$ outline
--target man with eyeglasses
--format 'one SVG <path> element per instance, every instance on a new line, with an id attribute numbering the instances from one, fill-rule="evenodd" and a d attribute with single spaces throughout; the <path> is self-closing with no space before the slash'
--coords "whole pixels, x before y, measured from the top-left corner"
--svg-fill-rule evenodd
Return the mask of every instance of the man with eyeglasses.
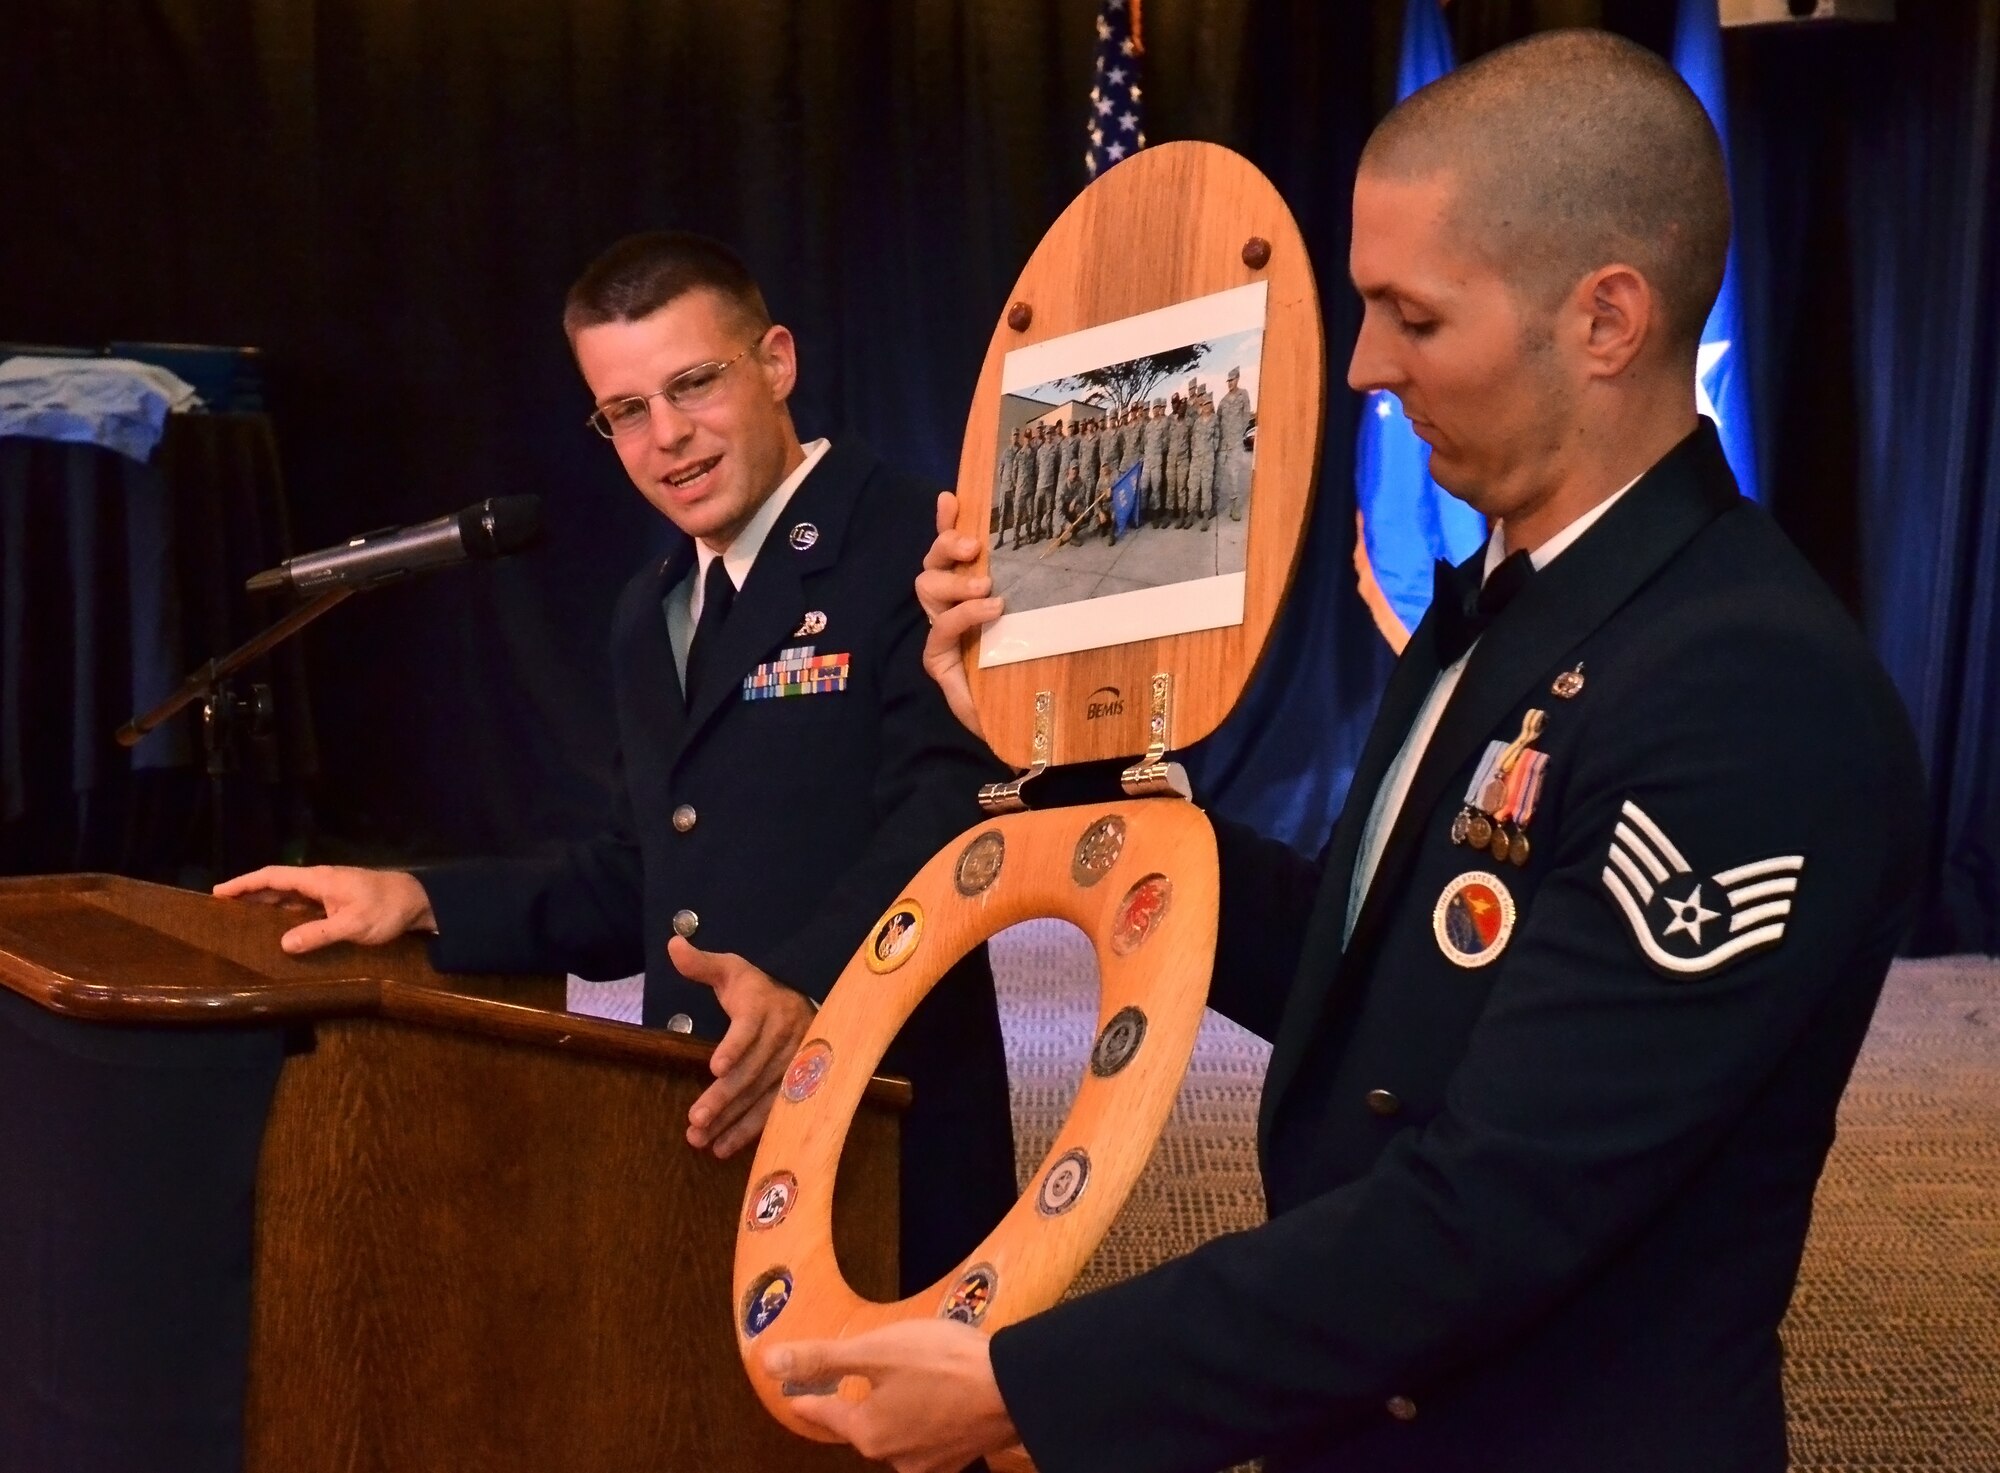
<path id="1" fill-rule="evenodd" d="M 690 1109 L 687 1141 L 727 1158 L 753 1143 L 819 1002 L 910 874 L 980 816 L 975 794 L 1003 769 L 958 723 L 921 663 L 926 623 L 911 587 L 932 535 L 935 497 L 854 442 L 801 444 L 787 404 L 798 374 L 796 347 L 740 261 L 721 244 L 693 234 L 660 231 L 618 242 L 569 291 L 563 325 L 597 407 L 589 418 L 642 494 L 676 529 L 669 554 L 638 571 L 618 604 L 611 638 L 622 774 L 606 831 L 549 859 L 471 861 L 410 873 L 334 868 L 260 870 L 216 887 L 221 896 L 307 896 L 327 912 L 282 938 L 289 953 L 428 930 L 434 964 L 449 972 L 563 971 L 603 979 L 645 971 L 645 1024 L 715 1040 L 714 1083 Z M 911 1078 L 916 1100 L 903 1119 L 902 1292 L 914 1292 L 956 1264 L 1012 1204 L 1016 1193 L 1006 1071 L 991 973 L 982 947 L 951 968 L 891 1045 L 883 1067 Z"/>

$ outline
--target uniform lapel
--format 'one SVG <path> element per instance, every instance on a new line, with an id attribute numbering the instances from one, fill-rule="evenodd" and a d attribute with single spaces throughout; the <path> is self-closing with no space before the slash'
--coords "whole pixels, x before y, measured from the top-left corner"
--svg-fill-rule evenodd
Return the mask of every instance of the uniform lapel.
<path id="1" fill-rule="evenodd" d="M 714 669 L 729 675 L 702 692 L 687 719 L 687 740 L 691 744 L 720 712 L 741 699 L 741 681 L 778 644 L 793 634 L 805 609 L 804 579 L 836 562 L 851 506 L 874 461 L 857 447 L 832 446 L 812 469 L 767 535 L 721 631 L 722 646 Z M 813 531 L 811 538 L 793 532 L 808 527 Z"/>
<path id="2" fill-rule="evenodd" d="M 1279 1094 L 1277 1083 L 1290 1077 L 1310 1032 L 1303 1015 L 1315 1013 L 1340 964 L 1348 899 L 1360 849 L 1376 795 L 1440 671 L 1432 621 L 1427 617 L 1418 626 L 1393 670 L 1351 781 L 1329 844 L 1321 885 L 1300 953 L 1300 969 L 1289 994 L 1274 1047 L 1262 1100 L 1260 1140 L 1267 1137 L 1270 1107 Z"/>
<path id="3" fill-rule="evenodd" d="M 674 660 L 664 603 L 667 596 L 689 573 L 696 561 L 692 540 L 676 533 L 676 543 L 642 587 L 623 615 L 629 624 L 618 643 L 632 669 L 622 688 L 632 693 L 640 728 L 658 735 L 668 753 L 677 752 L 685 736 L 686 714 L 680 678 Z"/>
<path id="4" fill-rule="evenodd" d="M 1513 737 L 1500 729 L 1551 666 L 1617 611 L 1706 525 L 1740 499 L 1712 425 L 1706 418 L 1568 551 L 1536 575 L 1480 639 L 1424 753 L 1362 905 L 1345 954 L 1365 956 L 1376 931 L 1392 914 L 1411 914 L 1400 893 L 1402 880 L 1425 833 L 1437 822 L 1446 786 L 1487 739 Z M 1263 1134 L 1317 1024 L 1342 956 L 1339 942 L 1356 853 L 1375 790 L 1360 791 L 1360 769 L 1336 834 L 1337 843 L 1273 1054 L 1263 1099 Z M 1364 757 L 1364 768 L 1375 758 L 1374 787 L 1402 744 L 1416 708 L 1437 672 L 1431 620 L 1427 615 L 1397 671 L 1399 680 L 1421 640 L 1427 655 L 1417 676 L 1415 704 L 1404 690 L 1394 711 L 1386 697 Z M 1336 877 L 1339 841 L 1346 845 L 1346 862 Z"/>

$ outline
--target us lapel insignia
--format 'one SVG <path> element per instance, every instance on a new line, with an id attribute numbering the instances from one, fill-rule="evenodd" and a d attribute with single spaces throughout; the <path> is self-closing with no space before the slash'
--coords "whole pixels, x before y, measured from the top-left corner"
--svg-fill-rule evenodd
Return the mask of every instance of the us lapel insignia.
<path id="1" fill-rule="evenodd" d="M 788 534 L 788 541 L 794 550 L 803 552 L 813 547 L 819 539 L 819 530 L 814 523 L 800 522 L 792 527 Z"/>
<path id="2" fill-rule="evenodd" d="M 1640 951 L 1651 965 L 1677 979 L 1703 975 L 1746 953 L 1777 945 L 1783 938 L 1805 862 L 1803 855 L 1778 856 L 1729 868 L 1703 881 L 1659 825 L 1634 803 L 1626 801 L 1615 827 L 1601 879 L 1629 925 Z"/>
<path id="3" fill-rule="evenodd" d="M 1485 966 L 1498 958 L 1508 943 L 1516 922 L 1516 905 L 1504 882 L 1495 874 L 1473 870 L 1459 876 L 1446 886 L 1433 911 L 1433 932 L 1442 953 L 1455 964 L 1469 969 Z"/>
<path id="4" fill-rule="evenodd" d="M 827 625 L 827 619 L 824 611 L 812 610 L 805 614 L 798 628 L 793 631 L 793 638 L 813 637 L 825 631 Z"/>

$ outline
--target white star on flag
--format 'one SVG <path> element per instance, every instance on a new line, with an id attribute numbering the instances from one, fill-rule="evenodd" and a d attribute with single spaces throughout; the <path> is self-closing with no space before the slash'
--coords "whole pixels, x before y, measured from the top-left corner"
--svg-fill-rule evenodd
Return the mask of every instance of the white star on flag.
<path id="1" fill-rule="evenodd" d="M 1122 129 L 1128 132 L 1135 132 L 1138 124 L 1138 117 L 1129 110 L 1120 116 L 1118 120 Z"/>
<path id="2" fill-rule="evenodd" d="M 1140 101 L 1144 51 L 1137 34 L 1138 5 L 1119 0 L 1102 0 L 1098 8 L 1093 56 L 1095 86 L 1091 87 L 1086 125 L 1089 146 L 1086 173 L 1093 178 L 1146 145 L 1144 110 Z"/>
<path id="3" fill-rule="evenodd" d="M 1113 142 L 1105 151 L 1114 162 L 1121 160 L 1125 157 L 1127 151 L 1122 143 Z"/>
<path id="4" fill-rule="evenodd" d="M 1720 365 L 1731 346 L 1730 340 L 1725 339 L 1701 344 L 1698 349 L 1696 379 L 1697 411 L 1720 425 L 1723 417 L 1713 400 L 1709 379 L 1711 375 Z"/>

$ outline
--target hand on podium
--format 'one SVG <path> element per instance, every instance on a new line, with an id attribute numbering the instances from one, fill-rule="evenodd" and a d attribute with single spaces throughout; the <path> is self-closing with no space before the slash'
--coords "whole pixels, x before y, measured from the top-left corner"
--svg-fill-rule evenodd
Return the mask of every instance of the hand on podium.
<path id="1" fill-rule="evenodd" d="M 698 1149 L 712 1147 L 717 1158 L 726 1158 L 758 1138 L 775 1100 L 778 1087 L 812 1020 L 813 1004 L 802 994 L 776 980 L 739 954 L 703 951 L 678 935 L 669 941 L 668 958 L 685 979 L 711 987 L 731 1023 L 711 1056 L 710 1067 L 717 1080 L 690 1107 L 687 1140 Z"/>
<path id="2" fill-rule="evenodd" d="M 436 924 L 428 895 L 414 874 L 337 866 L 290 867 L 269 866 L 215 885 L 211 893 L 220 898 L 243 898 L 266 904 L 297 908 L 300 900 L 318 905 L 324 917 L 295 927 L 283 934 L 280 944 L 287 953 L 304 954 L 340 941 L 377 946 L 411 931 L 436 931 Z"/>
<path id="3" fill-rule="evenodd" d="M 972 701 L 960 643 L 969 632 L 999 617 L 1005 607 L 1002 599 L 991 597 L 992 579 L 974 568 L 984 539 L 955 531 L 956 496 L 948 491 L 938 496 L 936 520 L 938 534 L 924 560 L 924 570 L 916 580 L 916 594 L 932 627 L 922 655 L 925 668 L 941 688 L 954 715 L 975 735 L 983 738 L 983 729 Z"/>

